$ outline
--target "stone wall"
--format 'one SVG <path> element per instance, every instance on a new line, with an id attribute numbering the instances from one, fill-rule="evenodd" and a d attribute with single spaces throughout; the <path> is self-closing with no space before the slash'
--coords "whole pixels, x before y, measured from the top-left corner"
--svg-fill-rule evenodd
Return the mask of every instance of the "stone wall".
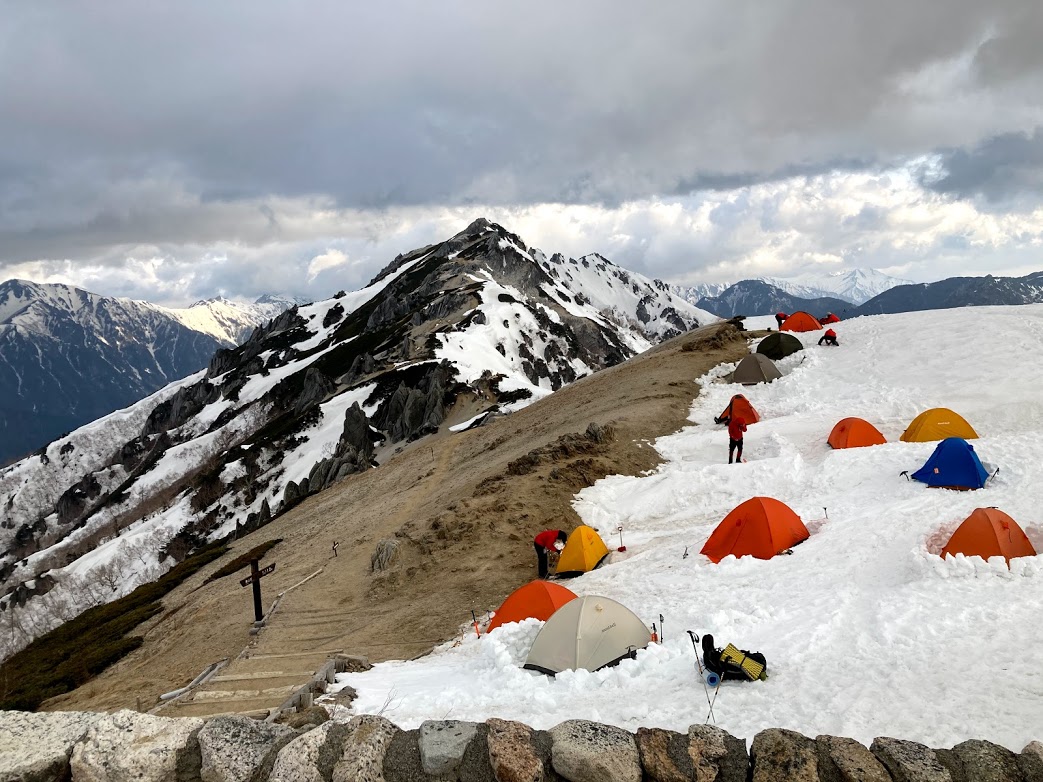
<path id="1" fill-rule="evenodd" d="M 208 720 L 163 718 L 125 710 L 113 714 L 0 712 L 0 782 L 274 782 L 558 782 L 789 782 L 1043 782 L 1043 744 L 1033 741 L 1019 755 L 987 741 L 967 740 L 950 749 L 932 749 L 918 743 L 892 738 L 877 738 L 868 748 L 854 740 L 829 736 L 807 737 L 792 731 L 771 728 L 755 735 L 748 753 L 746 742 L 712 726 L 694 725 L 685 733 L 641 727 L 635 734 L 616 727 L 574 719 L 542 732 L 523 724 L 495 718 L 482 723 L 455 721 L 425 721 L 418 730 L 403 731 L 382 716 L 362 715 L 343 723 L 328 721 L 325 710 L 314 708 L 288 716 L 285 725 L 259 722 L 243 716 L 219 716 Z"/>

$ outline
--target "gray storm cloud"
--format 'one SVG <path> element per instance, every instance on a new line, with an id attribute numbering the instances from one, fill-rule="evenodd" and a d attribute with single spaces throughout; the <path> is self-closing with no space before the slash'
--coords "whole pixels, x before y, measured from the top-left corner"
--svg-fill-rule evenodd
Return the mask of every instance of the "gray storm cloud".
<path id="1" fill-rule="evenodd" d="M 634 201 L 726 190 L 838 171 L 882 171 L 940 150 L 945 171 L 929 186 L 949 196 L 1003 198 L 1008 186 L 1039 195 L 1038 150 L 1043 117 L 1040 5 L 1034 0 L 838 3 L 834 0 L 640 4 L 599 0 L 517 6 L 457 2 L 182 4 L 166 5 L 125 1 L 86 5 L 3 2 L 0 55 L 0 275 L 37 261 L 89 262 L 92 267 L 118 269 L 143 245 L 190 267 L 213 250 L 240 259 L 290 252 L 304 267 L 349 234 L 363 255 L 410 233 L 401 222 L 411 213 L 442 229 L 444 210 L 522 209 L 548 203 L 615 209 Z M 697 261 L 688 250 L 659 261 L 676 274 Z M 1038 175 L 1007 178 L 1023 161 L 1035 165 Z"/>

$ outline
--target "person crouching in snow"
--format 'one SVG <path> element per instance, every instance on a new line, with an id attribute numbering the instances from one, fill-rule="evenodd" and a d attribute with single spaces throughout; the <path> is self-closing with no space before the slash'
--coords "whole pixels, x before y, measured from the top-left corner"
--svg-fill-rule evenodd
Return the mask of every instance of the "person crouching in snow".
<path id="1" fill-rule="evenodd" d="M 735 463 L 742 463 L 743 441 L 743 437 L 746 430 L 746 424 L 742 417 L 737 416 L 730 419 L 728 424 L 729 444 L 729 464 L 733 464 L 733 453 Z"/>
<path id="2" fill-rule="evenodd" d="M 538 534 L 534 539 L 534 546 L 538 560 L 538 578 L 547 579 L 549 572 L 549 555 L 550 551 L 558 552 L 563 548 L 568 536 L 566 532 L 562 530 L 549 529 Z"/>
<path id="3" fill-rule="evenodd" d="M 820 339 L 817 344 L 821 346 L 824 344 L 832 346 L 839 346 L 836 332 L 832 329 L 828 329 Z"/>

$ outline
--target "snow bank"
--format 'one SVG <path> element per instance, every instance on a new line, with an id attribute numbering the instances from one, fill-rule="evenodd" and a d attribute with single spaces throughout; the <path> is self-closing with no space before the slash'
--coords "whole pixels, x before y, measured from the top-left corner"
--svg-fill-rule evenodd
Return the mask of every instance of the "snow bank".
<path id="1" fill-rule="evenodd" d="M 632 729 L 642 725 L 681 729 L 706 717 L 704 695 L 685 628 L 766 653 L 772 678 L 765 682 L 724 685 L 714 709 L 720 727 L 746 738 L 767 727 L 849 736 L 868 743 L 877 735 L 895 735 L 942 747 L 980 736 L 1018 751 L 1043 728 L 1043 655 L 1037 618 L 1043 610 L 1043 556 L 1014 561 L 1009 569 L 998 560 L 958 557 L 942 560 L 929 552 L 929 542 L 980 506 L 997 505 L 1038 537 L 1039 488 L 1043 481 L 1043 363 L 1029 358 L 1043 340 L 1043 305 L 960 309 L 863 318 L 837 325 L 841 348 L 816 347 L 818 332 L 800 336 L 808 349 L 778 363 L 785 376 L 773 384 L 742 388 L 714 382 L 733 368 L 722 365 L 701 380 L 704 391 L 691 408 L 691 426 L 655 442 L 666 463 L 649 476 L 610 476 L 578 494 L 574 507 L 613 544 L 615 526 L 623 525 L 628 554 L 568 584 L 578 594 L 603 594 L 627 605 L 649 623 L 665 616 L 665 641 L 610 670 L 545 677 L 519 668 L 540 622 L 505 625 L 479 641 L 472 633 L 418 661 L 380 663 L 372 671 L 339 677 L 360 692 L 354 708 L 362 714 L 379 711 L 407 728 L 426 719 L 508 717 L 545 729 L 569 717 L 597 720 Z M 935 444 L 897 442 L 907 423 L 922 409 L 947 406 L 965 416 L 982 436 L 974 444 L 981 458 L 1002 468 L 988 489 L 976 492 L 933 490 L 898 476 L 926 461 Z M 774 496 L 790 505 L 807 523 L 813 535 L 790 554 L 767 561 L 728 558 L 715 566 L 698 552 L 715 526 L 734 506 L 756 495 Z M 746 465 L 727 465 L 727 435 L 711 421 L 740 389 L 764 418 L 746 433 Z M 886 434 L 888 445 L 832 452 L 825 441 L 834 423 L 850 415 L 865 417 Z"/>

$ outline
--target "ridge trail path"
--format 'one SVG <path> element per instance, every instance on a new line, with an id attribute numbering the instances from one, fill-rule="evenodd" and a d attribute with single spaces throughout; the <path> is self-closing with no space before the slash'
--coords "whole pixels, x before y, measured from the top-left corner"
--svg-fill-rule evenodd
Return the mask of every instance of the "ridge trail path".
<path id="1" fill-rule="evenodd" d="M 470 626 L 472 608 L 480 615 L 495 608 L 507 594 L 537 575 L 531 540 L 543 528 L 571 528 L 581 522 L 570 504 L 577 492 L 609 474 L 640 474 L 662 462 L 651 442 L 686 425 L 691 402 L 700 390 L 694 380 L 721 362 L 735 362 L 748 352 L 747 339 L 759 334 L 739 332 L 730 324 L 713 324 L 677 337 L 626 362 L 585 377 L 526 408 L 469 431 L 449 433 L 448 426 L 481 412 L 480 400 L 453 408 L 441 431 L 382 458 L 380 467 L 346 478 L 235 543 L 229 552 L 163 598 L 164 612 L 137 628 L 144 645 L 79 689 L 44 703 L 45 710 L 152 708 L 161 694 L 184 686 L 209 665 L 226 657 L 230 662 L 213 680 L 159 713 L 195 715 L 258 711 L 279 705 L 335 652 L 367 656 L 373 661 L 416 658 Z M 285 594 L 267 627 L 250 637 L 253 614 L 249 590 L 238 585 L 245 572 L 208 583 L 204 579 L 230 559 L 269 539 L 283 539 L 261 561 L 278 565 L 261 583 L 266 610 L 278 595 L 321 569 L 314 577 Z M 388 569 L 374 574 L 370 561 L 375 548 L 384 539 L 398 545 Z M 582 435 L 590 422 L 611 428 L 614 436 L 598 443 Z M 339 541 L 338 557 L 332 556 L 332 542 Z M 728 443 L 722 429 L 722 457 Z M 610 544 L 612 531 L 600 530 Z"/>

